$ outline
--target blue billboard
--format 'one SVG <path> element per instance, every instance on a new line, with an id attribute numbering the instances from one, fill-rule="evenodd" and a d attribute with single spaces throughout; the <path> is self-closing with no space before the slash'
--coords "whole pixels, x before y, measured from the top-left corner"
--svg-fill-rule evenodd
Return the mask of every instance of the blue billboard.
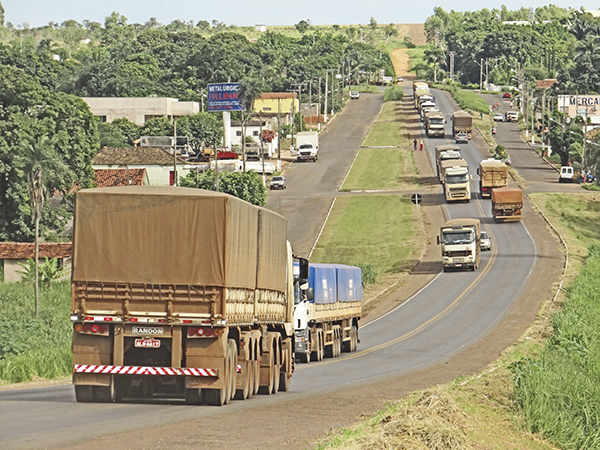
<path id="1" fill-rule="evenodd" d="M 246 109 L 240 102 L 238 98 L 238 91 L 241 83 L 214 83 L 212 84 L 208 84 L 208 111 L 241 111 Z"/>

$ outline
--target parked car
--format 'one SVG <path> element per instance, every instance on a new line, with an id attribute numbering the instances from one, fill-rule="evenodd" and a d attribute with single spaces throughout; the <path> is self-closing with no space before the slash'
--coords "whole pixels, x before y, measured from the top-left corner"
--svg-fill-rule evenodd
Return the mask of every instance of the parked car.
<path id="1" fill-rule="evenodd" d="M 508 92 L 506 92 L 503 94 L 503 98 L 511 98 L 511 94 Z"/>
<path id="2" fill-rule="evenodd" d="M 491 250 L 491 239 L 486 231 L 482 231 L 480 235 L 480 249 L 483 250 Z"/>
<path id="3" fill-rule="evenodd" d="M 574 178 L 574 170 L 572 166 L 562 166 L 560 170 L 559 179 L 559 183 L 566 182 L 572 182 Z"/>
<path id="4" fill-rule="evenodd" d="M 493 120 L 496 121 L 504 121 L 504 117 L 502 113 L 495 113 L 493 116 Z"/>
<path id="5" fill-rule="evenodd" d="M 281 176 L 273 176 L 270 182 L 270 188 L 271 190 L 278 189 L 286 189 L 286 184 L 285 177 Z"/>
<path id="6" fill-rule="evenodd" d="M 469 139 L 468 138 L 468 134 L 463 132 L 460 132 L 455 135 L 455 141 L 457 144 L 460 143 L 468 143 Z"/>
<path id="7" fill-rule="evenodd" d="M 360 97 L 360 92 L 358 91 L 351 91 L 350 96 L 351 99 L 359 99 Z"/>

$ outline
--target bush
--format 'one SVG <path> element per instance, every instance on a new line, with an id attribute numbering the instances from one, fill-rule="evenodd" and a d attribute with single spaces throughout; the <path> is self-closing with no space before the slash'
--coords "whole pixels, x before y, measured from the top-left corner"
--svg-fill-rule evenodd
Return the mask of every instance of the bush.
<path id="1" fill-rule="evenodd" d="M 362 272 L 362 285 L 364 286 L 375 283 L 378 274 L 376 268 L 373 264 L 369 263 L 355 263 L 354 266 L 361 268 Z"/>
<path id="2" fill-rule="evenodd" d="M 385 90 L 384 97 L 384 102 L 391 101 L 398 101 L 403 99 L 404 92 L 403 91 L 402 87 L 398 85 L 394 85 L 390 87 L 389 87 Z"/>

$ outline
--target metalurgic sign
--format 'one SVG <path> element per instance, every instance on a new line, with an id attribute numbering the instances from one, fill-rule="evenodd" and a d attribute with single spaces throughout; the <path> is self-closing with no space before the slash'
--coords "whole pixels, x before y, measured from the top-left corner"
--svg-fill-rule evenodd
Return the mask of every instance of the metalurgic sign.
<path id="1" fill-rule="evenodd" d="M 213 84 L 208 84 L 208 111 L 241 111 L 246 109 L 240 102 L 238 98 L 238 91 L 241 83 L 215 83 Z"/>

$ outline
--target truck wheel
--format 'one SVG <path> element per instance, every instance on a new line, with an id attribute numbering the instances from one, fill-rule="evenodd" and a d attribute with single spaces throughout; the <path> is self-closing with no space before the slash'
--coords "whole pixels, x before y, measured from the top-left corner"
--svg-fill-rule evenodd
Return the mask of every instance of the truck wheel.
<path id="1" fill-rule="evenodd" d="M 234 398 L 236 391 L 237 369 L 237 355 L 236 342 L 232 339 L 228 339 L 227 354 L 227 358 L 229 362 L 229 380 L 228 391 L 226 397 L 226 403 L 227 403 Z"/>
<path id="2" fill-rule="evenodd" d="M 260 372 L 260 364 L 258 360 L 254 360 L 253 362 L 254 366 L 254 382 L 252 395 L 254 395 L 258 394 L 259 390 Z"/>
<path id="3" fill-rule="evenodd" d="M 114 380 L 111 380 L 110 386 L 94 386 L 95 396 L 97 402 L 104 403 L 111 403 L 115 401 L 115 397 Z"/>
<path id="4" fill-rule="evenodd" d="M 309 362 L 310 360 L 310 354 L 303 352 L 304 353 L 299 353 L 297 354 L 299 362 L 305 364 Z"/>
<path id="5" fill-rule="evenodd" d="M 358 342 L 358 329 L 355 324 L 354 326 L 353 324 L 351 332 L 352 340 L 351 338 L 352 345 L 351 352 L 353 352 L 357 350 Z"/>
<path id="6" fill-rule="evenodd" d="M 186 404 L 193 405 L 201 405 L 202 403 L 202 390 L 200 389 L 190 389 L 186 388 L 185 391 L 185 398 Z"/>
<path id="7" fill-rule="evenodd" d="M 75 396 L 77 402 L 82 402 L 89 403 L 95 401 L 95 397 L 94 393 L 93 386 L 89 385 L 75 385 Z"/>
<path id="8" fill-rule="evenodd" d="M 236 389 L 234 397 L 235 400 L 244 400 L 249 398 L 250 385 L 251 381 L 250 372 L 251 362 L 245 362 L 247 363 L 242 365 L 242 373 L 240 374 L 242 378 L 242 385 L 243 385 L 241 389 Z M 236 379 L 238 375 L 236 368 Z"/>
<path id="9" fill-rule="evenodd" d="M 280 374 L 278 390 L 282 392 L 286 392 L 289 390 L 291 378 L 287 373 L 284 372 L 280 373 Z"/>
<path id="10" fill-rule="evenodd" d="M 207 404 L 213 406 L 222 406 L 225 402 L 225 393 L 226 389 L 204 389 L 204 398 Z"/>

